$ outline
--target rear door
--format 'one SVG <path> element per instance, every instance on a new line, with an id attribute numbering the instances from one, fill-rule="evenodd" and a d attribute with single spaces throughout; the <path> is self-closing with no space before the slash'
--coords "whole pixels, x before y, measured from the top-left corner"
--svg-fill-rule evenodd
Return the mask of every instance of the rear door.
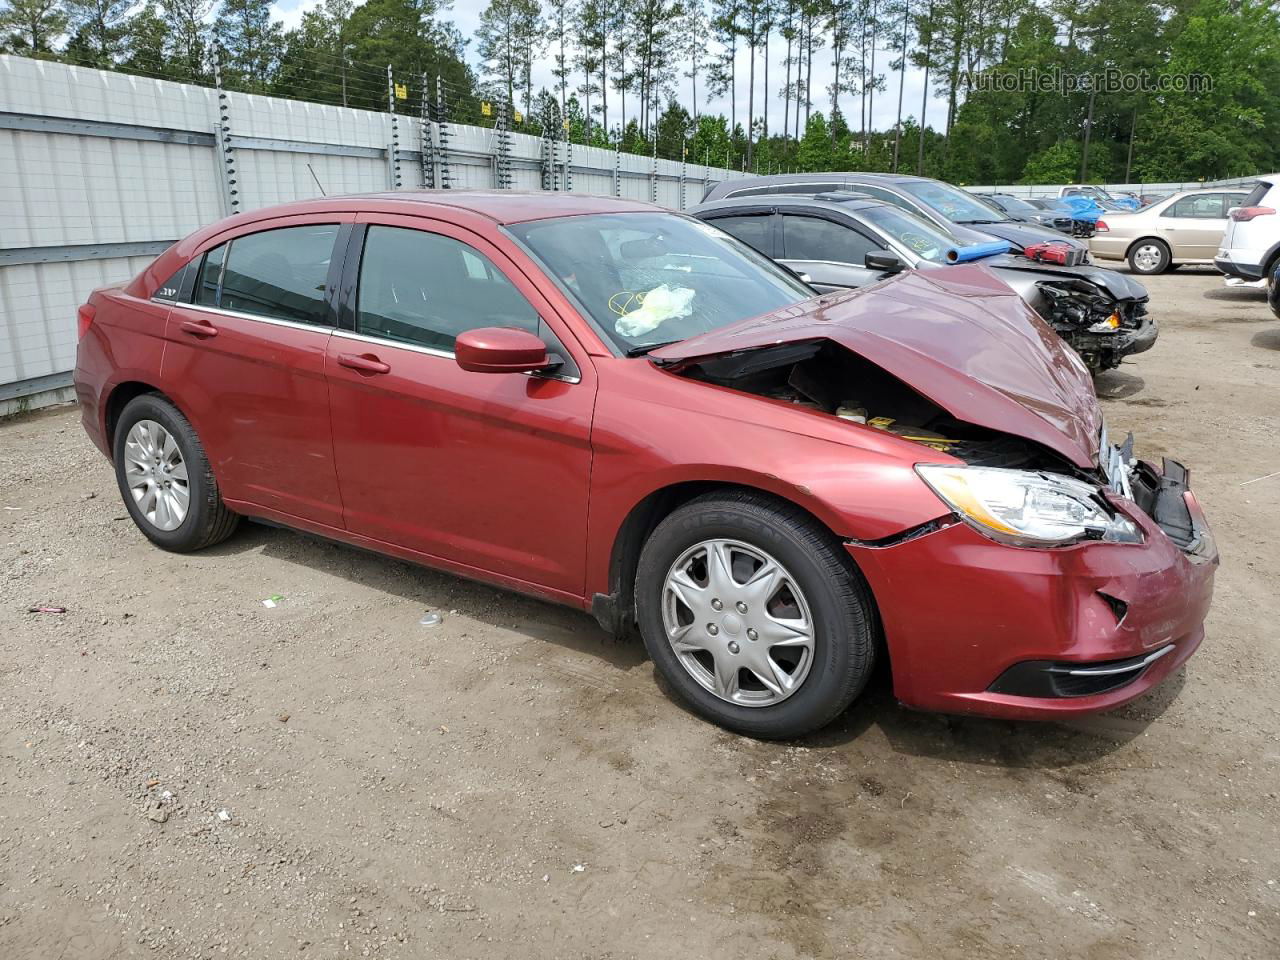
<path id="1" fill-rule="evenodd" d="M 1211 260 L 1219 249 L 1227 225 L 1226 212 L 1226 194 L 1216 192 L 1190 195 L 1177 199 L 1165 209 L 1160 218 L 1164 233 L 1169 242 L 1174 260 Z"/>
<path id="2" fill-rule="evenodd" d="M 780 214 L 781 246 L 781 262 L 797 272 L 808 276 L 811 284 L 823 292 L 864 286 L 882 279 L 883 273 L 865 268 L 865 258 L 868 253 L 885 249 L 882 244 L 848 224 L 809 213 L 793 213 L 782 210 Z"/>
<path id="3" fill-rule="evenodd" d="M 484 571 L 510 583 L 579 598 L 583 589 L 588 488 L 591 462 L 589 439 L 595 387 L 594 371 L 586 355 L 537 288 L 495 245 L 461 227 L 425 218 L 361 214 L 343 290 L 342 326 L 329 343 L 327 370 L 332 402 L 333 442 L 349 531 L 432 556 L 462 569 Z M 521 328 L 537 333 L 566 364 L 552 376 L 464 372 L 454 361 L 454 338 L 465 330 L 492 326 Z"/>
<path id="4" fill-rule="evenodd" d="M 776 219 L 770 206 L 752 206 L 736 209 L 733 214 L 707 218 L 705 222 L 729 234 L 770 259 L 778 259 L 776 236 Z"/>
<path id="5" fill-rule="evenodd" d="M 336 323 L 335 292 L 341 265 L 335 258 L 340 236 L 349 231 L 353 214 L 296 216 L 251 224 L 214 243 L 198 259 L 192 302 L 175 303 L 168 317 L 162 376 L 178 395 L 206 447 L 224 496 L 291 517 L 338 528 L 343 524 L 329 424 L 329 400 L 324 368 L 327 344 Z"/>

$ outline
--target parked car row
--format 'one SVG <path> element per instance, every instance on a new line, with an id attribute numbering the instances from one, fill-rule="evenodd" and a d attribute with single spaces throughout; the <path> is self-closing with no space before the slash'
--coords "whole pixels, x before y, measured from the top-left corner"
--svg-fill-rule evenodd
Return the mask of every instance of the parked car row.
<path id="1" fill-rule="evenodd" d="M 122 499 L 137 528 L 163 550 L 194 551 L 230 537 L 241 517 L 283 525 L 587 610 L 613 635 L 639 633 L 667 688 L 699 714 L 745 735 L 792 738 L 830 722 L 858 696 L 878 663 L 886 663 L 897 699 L 916 708 L 1023 720 L 1109 709 L 1143 694 L 1177 670 L 1202 643 L 1218 553 L 1183 464 L 1142 460 L 1106 428 L 1087 368 L 1063 336 L 1134 337 L 1146 328 L 1145 295 L 1135 281 L 1094 278 L 1079 246 L 1032 225 L 1007 226 L 977 200 L 933 181 L 907 180 L 851 197 L 843 181 L 799 197 L 764 192 L 705 205 L 694 218 L 632 201 L 558 193 L 399 193 L 309 201 L 232 216 L 180 240 L 128 284 L 96 290 L 80 310 L 75 384 L 86 432 L 113 465 Z M 1000 227 L 1002 240 L 972 236 L 973 225 Z M 1060 328 L 1070 310 L 1084 326 Z"/>

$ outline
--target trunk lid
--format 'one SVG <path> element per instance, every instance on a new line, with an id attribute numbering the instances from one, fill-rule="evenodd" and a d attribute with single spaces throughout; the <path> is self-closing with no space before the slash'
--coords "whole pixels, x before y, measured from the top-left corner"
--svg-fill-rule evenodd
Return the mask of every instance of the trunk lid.
<path id="1" fill-rule="evenodd" d="M 982 266 L 953 266 L 945 270 L 904 272 L 874 285 L 846 293 L 820 297 L 651 351 L 650 360 L 665 366 L 683 366 L 694 361 L 792 342 L 830 340 L 865 358 L 906 383 L 957 419 L 1038 442 L 1085 470 L 1097 467 L 1101 416 L 1088 370 L 1063 342 L 1009 287 Z"/>

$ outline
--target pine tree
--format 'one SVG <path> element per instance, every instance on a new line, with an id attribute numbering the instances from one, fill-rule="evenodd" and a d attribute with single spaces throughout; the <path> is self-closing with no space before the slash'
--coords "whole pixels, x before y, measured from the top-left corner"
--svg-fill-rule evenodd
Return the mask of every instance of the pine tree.
<path id="1" fill-rule="evenodd" d="M 284 45 L 283 30 L 279 22 L 273 20 L 271 0 L 224 0 L 213 32 L 221 49 L 223 80 L 228 86 L 251 92 L 266 92 L 278 66 Z"/>

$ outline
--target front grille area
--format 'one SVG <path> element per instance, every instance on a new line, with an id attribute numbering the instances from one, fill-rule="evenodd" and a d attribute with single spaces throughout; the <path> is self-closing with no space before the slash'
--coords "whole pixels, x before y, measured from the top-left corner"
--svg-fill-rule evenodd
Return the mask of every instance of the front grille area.
<path id="1" fill-rule="evenodd" d="M 1072 698 L 1097 695 L 1121 688 L 1137 680 L 1154 663 L 1175 649 L 1174 644 L 1168 644 L 1149 653 L 1125 659 L 1087 663 L 1048 661 L 1024 661 L 1009 668 L 988 688 L 989 692 L 1019 696 L 1043 698 Z"/>

